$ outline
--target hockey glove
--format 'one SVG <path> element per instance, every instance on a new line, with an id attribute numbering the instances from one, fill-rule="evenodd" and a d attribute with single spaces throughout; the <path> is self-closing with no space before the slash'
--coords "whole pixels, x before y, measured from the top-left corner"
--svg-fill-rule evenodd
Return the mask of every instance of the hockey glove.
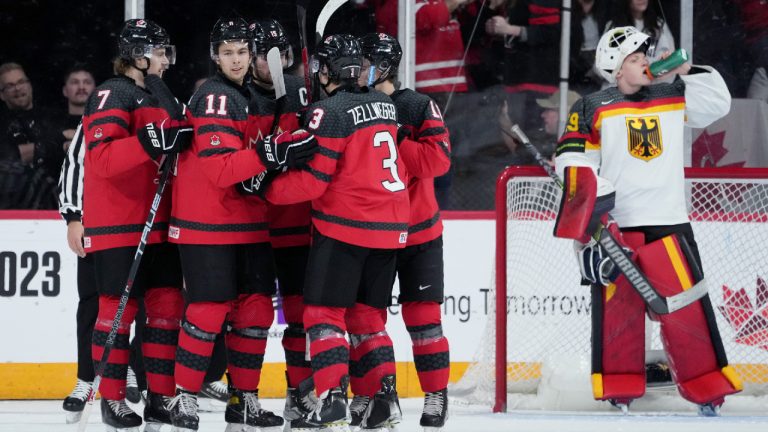
<path id="1" fill-rule="evenodd" d="M 398 127 L 397 136 L 397 144 L 399 145 L 404 139 L 411 138 L 413 135 L 413 127 L 409 125 L 402 125 Z"/>
<path id="2" fill-rule="evenodd" d="M 255 176 L 241 182 L 236 186 L 239 192 L 250 195 L 256 195 L 263 199 L 265 197 L 269 184 L 281 173 L 278 171 L 265 171 Z"/>
<path id="3" fill-rule="evenodd" d="M 164 154 L 172 154 L 179 153 L 188 147 L 191 143 L 193 135 L 193 128 L 185 121 L 180 121 L 169 119 L 165 119 L 159 123 L 150 123 L 140 129 L 137 134 L 138 139 L 144 149 L 151 158 L 155 159 Z"/>
<path id="4" fill-rule="evenodd" d="M 585 245 L 575 240 L 574 245 L 579 263 L 581 274 L 583 279 L 591 283 L 598 283 L 604 286 L 611 284 L 618 278 L 621 273 L 619 269 L 595 240 L 592 240 Z M 625 249 L 628 254 L 632 254 L 631 250 Z"/>
<path id="5" fill-rule="evenodd" d="M 318 143 L 315 136 L 302 129 L 292 132 L 285 132 L 275 135 L 269 135 L 256 144 L 256 151 L 268 171 L 277 171 L 286 168 L 294 168 L 308 163 L 314 156 L 318 149 Z"/>

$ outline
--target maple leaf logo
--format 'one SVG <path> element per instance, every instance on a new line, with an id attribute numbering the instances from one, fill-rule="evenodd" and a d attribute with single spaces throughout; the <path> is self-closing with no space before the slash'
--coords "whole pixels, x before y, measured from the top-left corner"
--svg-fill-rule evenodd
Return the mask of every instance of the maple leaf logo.
<path id="1" fill-rule="evenodd" d="M 728 154 L 728 150 L 724 147 L 724 142 L 726 131 L 723 131 L 710 134 L 704 129 L 701 134 L 697 138 L 692 145 L 692 167 L 743 167 L 745 162 L 738 162 L 730 164 L 719 164 L 720 160 Z"/>
<path id="2" fill-rule="evenodd" d="M 758 277 L 755 294 L 755 304 L 753 304 L 744 288 L 734 291 L 723 284 L 723 304 L 717 307 L 736 334 L 735 343 L 756 347 L 768 352 L 768 286 L 762 278 Z"/>

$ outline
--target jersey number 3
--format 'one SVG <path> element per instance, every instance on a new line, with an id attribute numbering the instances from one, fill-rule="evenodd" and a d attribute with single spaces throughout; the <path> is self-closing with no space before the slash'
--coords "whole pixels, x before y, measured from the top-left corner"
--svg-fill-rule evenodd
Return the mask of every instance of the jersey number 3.
<path id="1" fill-rule="evenodd" d="M 397 161 L 397 152 L 394 139 L 389 131 L 380 131 L 375 134 L 373 141 L 373 146 L 376 148 L 380 147 L 383 142 L 387 144 L 390 156 L 382 160 L 382 167 L 389 170 L 394 181 L 386 180 L 382 181 L 381 183 L 383 187 L 391 192 L 397 192 L 405 189 L 405 185 L 399 177 L 396 161 Z"/>

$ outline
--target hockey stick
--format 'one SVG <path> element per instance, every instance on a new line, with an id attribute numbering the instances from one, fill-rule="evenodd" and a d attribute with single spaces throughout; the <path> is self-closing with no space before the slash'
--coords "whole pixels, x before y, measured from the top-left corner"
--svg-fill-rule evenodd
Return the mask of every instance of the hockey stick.
<path id="1" fill-rule="evenodd" d="M 308 43 L 306 24 L 306 14 L 309 0 L 297 0 L 297 13 L 300 41 L 302 53 L 302 61 L 304 68 L 304 77 L 307 94 L 308 106 L 313 101 L 319 99 L 319 90 L 313 85 L 311 80 L 312 72 L 310 68 L 307 43 Z M 315 38 L 314 42 L 315 46 L 321 42 L 325 29 L 330 18 L 347 0 L 329 0 L 322 9 L 318 17 L 315 28 Z"/>
<path id="2" fill-rule="evenodd" d="M 283 72 L 283 67 L 280 52 L 277 47 L 272 47 L 267 54 L 267 61 L 275 92 L 275 108 L 273 122 L 270 129 L 270 133 L 273 134 L 277 131 L 280 117 L 283 113 L 285 104 L 287 99 L 285 82 Z"/>
<path id="3" fill-rule="evenodd" d="M 84 432 L 95 400 L 109 356 L 114 346 L 118 331 L 143 255 L 150 234 L 154 224 L 154 220 L 176 159 L 176 154 L 165 158 L 161 164 L 161 172 L 157 188 L 150 207 L 133 261 L 130 268 L 125 286 L 120 298 L 115 316 L 103 348 L 103 353 L 95 371 L 95 377 L 82 414 L 78 424 L 78 432 Z M 158 77 L 154 75 L 146 75 L 145 80 L 145 85 L 160 101 L 161 106 L 167 110 L 171 116 L 177 119 L 183 118 L 183 109 L 170 92 L 164 82 Z"/>
<path id="4" fill-rule="evenodd" d="M 614 263 L 625 276 L 630 284 L 643 298 L 652 311 L 657 314 L 668 314 L 683 308 L 707 295 L 708 290 L 703 278 L 689 289 L 675 295 L 667 297 L 661 295 L 651 284 L 646 276 L 637 266 L 612 234 L 605 226 L 601 225 L 594 236 L 596 240 Z M 501 130 L 509 136 L 520 141 L 552 179 L 559 188 L 563 190 L 563 183 L 551 165 L 547 162 L 518 125 L 513 125 L 510 133 L 503 129 Z"/>

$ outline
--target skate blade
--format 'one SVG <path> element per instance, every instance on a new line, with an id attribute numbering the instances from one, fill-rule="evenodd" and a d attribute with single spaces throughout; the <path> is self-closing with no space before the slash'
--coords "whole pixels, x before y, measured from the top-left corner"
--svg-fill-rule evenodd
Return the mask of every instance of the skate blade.
<path id="1" fill-rule="evenodd" d="M 228 423 L 225 429 L 225 432 L 244 432 L 245 430 L 245 426 L 244 424 L 234 423 Z"/>
<path id="2" fill-rule="evenodd" d="M 243 432 L 279 432 L 283 431 L 284 424 L 279 426 L 263 427 L 247 426 L 243 430 Z"/>
<path id="3" fill-rule="evenodd" d="M 344 422 L 345 423 L 333 423 L 325 425 L 321 430 L 321 432 L 351 432 L 348 423 Z"/>
<path id="4" fill-rule="evenodd" d="M 187 428 L 177 427 L 173 427 L 171 430 L 171 432 L 197 432 L 197 430 Z"/>
<path id="5" fill-rule="evenodd" d="M 138 426 L 133 427 L 121 428 L 117 428 L 109 425 L 105 425 L 106 431 L 107 432 L 140 432 Z"/>
<path id="6" fill-rule="evenodd" d="M 161 432 L 161 428 L 165 425 L 164 423 L 154 422 L 147 422 L 145 425 L 144 432 Z"/>
<path id="7" fill-rule="evenodd" d="M 198 412 L 225 412 L 227 403 L 216 400 L 207 398 L 206 398 L 198 398 Z"/>
<path id="8" fill-rule="evenodd" d="M 442 427 L 423 427 L 423 432 L 438 432 L 442 431 Z"/>
<path id="9" fill-rule="evenodd" d="M 66 424 L 71 424 L 78 423 L 82 417 L 83 411 L 69 411 L 71 412 L 66 412 L 66 419 L 65 417 Z"/>

